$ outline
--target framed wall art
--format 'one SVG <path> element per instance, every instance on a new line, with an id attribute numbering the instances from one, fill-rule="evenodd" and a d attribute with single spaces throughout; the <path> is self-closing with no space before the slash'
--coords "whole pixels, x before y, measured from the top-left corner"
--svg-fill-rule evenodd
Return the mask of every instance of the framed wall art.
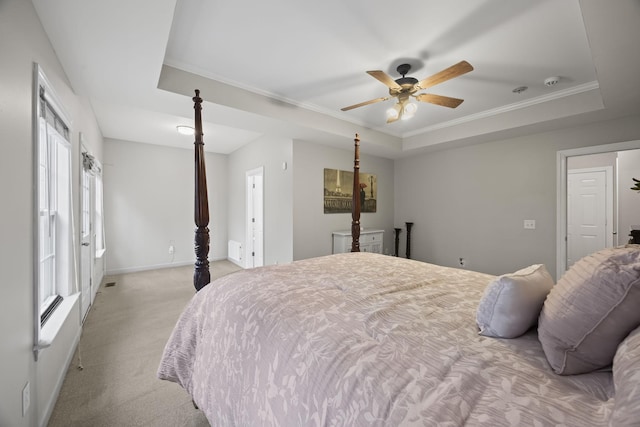
<path id="1" fill-rule="evenodd" d="M 353 179 L 353 171 L 347 171 L 325 168 L 324 171 L 324 214 L 341 213 L 351 213 L 352 203 Z M 376 212 L 377 202 L 377 178 L 375 174 L 361 173 L 359 175 L 360 188 L 359 193 L 359 198 L 361 205 L 361 212 L 366 213 L 371 213 Z"/>

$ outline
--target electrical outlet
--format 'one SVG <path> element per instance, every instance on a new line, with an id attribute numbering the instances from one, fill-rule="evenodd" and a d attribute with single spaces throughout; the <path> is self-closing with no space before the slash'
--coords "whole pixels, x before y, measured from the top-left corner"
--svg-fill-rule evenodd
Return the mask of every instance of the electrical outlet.
<path id="1" fill-rule="evenodd" d="M 172 244 L 171 246 L 170 244 L 168 252 L 170 254 L 174 254 L 175 250 L 175 248 Z"/>
<path id="2" fill-rule="evenodd" d="M 461 257 L 460 257 L 458 261 L 460 267 L 465 267 L 466 263 L 466 262 L 465 258 Z"/>
<path id="3" fill-rule="evenodd" d="M 536 221 L 534 220 L 524 220 L 524 229 L 535 229 L 536 227 Z"/>
<path id="4" fill-rule="evenodd" d="M 30 406 L 30 384 L 28 381 L 22 391 L 22 408 L 23 418 L 27 414 L 29 406 Z"/>

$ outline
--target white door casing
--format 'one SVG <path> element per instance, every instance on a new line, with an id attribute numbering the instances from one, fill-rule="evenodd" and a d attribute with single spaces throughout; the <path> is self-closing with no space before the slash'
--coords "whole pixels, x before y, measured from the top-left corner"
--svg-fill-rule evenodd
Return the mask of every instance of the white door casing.
<path id="1" fill-rule="evenodd" d="M 84 321 L 92 301 L 93 254 L 92 233 L 93 226 L 92 222 L 92 208 L 93 192 L 92 177 L 91 173 L 83 168 L 81 172 L 81 199 L 80 203 L 81 209 L 81 239 L 80 262 L 81 296 L 81 312 L 82 320 Z"/>
<path id="2" fill-rule="evenodd" d="M 260 167 L 246 172 L 247 193 L 247 212 L 246 216 L 247 222 L 247 229 L 245 247 L 245 268 L 264 266 L 264 168 Z"/>

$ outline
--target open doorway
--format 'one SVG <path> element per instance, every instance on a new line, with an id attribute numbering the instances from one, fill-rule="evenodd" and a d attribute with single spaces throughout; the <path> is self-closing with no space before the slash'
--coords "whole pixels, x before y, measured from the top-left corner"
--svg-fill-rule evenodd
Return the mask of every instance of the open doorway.
<path id="1" fill-rule="evenodd" d="M 608 233 L 606 246 L 622 245 L 628 241 L 629 228 L 640 224 L 639 214 L 640 210 L 640 197 L 629 189 L 632 182 L 631 177 L 640 174 L 640 140 L 631 141 L 559 151 L 557 155 L 557 215 L 556 238 L 557 243 L 556 262 L 556 280 L 562 276 L 572 261 L 569 260 L 569 237 L 568 198 L 569 164 L 573 169 L 585 167 L 584 160 L 591 161 L 587 156 L 598 155 L 609 153 L 614 159 L 613 176 L 611 180 L 613 185 L 612 199 L 613 213 L 611 221 L 613 225 L 605 232 Z M 588 168 L 599 168 L 597 164 L 589 163 Z M 602 199 L 605 204 L 607 199 Z"/>

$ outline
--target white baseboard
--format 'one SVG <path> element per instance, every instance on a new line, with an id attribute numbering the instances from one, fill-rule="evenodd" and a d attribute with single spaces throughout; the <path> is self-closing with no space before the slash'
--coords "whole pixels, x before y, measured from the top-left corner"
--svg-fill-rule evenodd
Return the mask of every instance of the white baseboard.
<path id="1" fill-rule="evenodd" d="M 244 269 L 246 267 L 241 263 L 242 262 L 235 259 L 230 258 L 226 258 L 226 260 Z"/>
<path id="2" fill-rule="evenodd" d="M 190 261 L 186 262 L 177 262 L 173 263 L 159 264 L 143 266 L 130 267 L 117 269 L 106 270 L 105 276 L 110 276 L 152 270 L 168 268 L 180 267 L 190 265 L 194 265 L 194 261 Z M 228 258 L 219 258 L 209 259 L 210 263 L 211 262 L 226 260 Z"/>

